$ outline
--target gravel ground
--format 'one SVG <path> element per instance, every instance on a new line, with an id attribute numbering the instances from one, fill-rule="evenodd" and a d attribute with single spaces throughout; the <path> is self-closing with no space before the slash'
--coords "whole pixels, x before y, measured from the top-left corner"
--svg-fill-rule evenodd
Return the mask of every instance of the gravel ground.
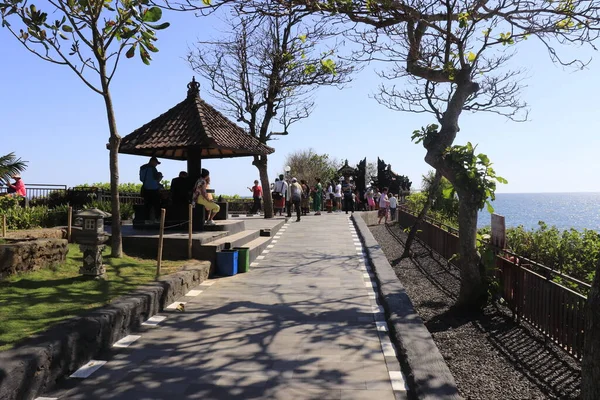
<path id="1" fill-rule="evenodd" d="M 397 226 L 376 225 L 369 228 L 379 243 L 432 336 L 455 378 L 460 394 L 467 399 L 575 399 L 579 395 L 580 365 L 560 349 L 544 346 L 543 338 L 535 331 L 511 321 L 508 310 L 489 305 L 482 313 L 459 315 L 450 308 L 459 293 L 459 272 L 443 259 L 417 242 L 413 244 L 414 259 L 398 260 L 404 248 L 397 238 L 404 242 L 406 234 Z"/>

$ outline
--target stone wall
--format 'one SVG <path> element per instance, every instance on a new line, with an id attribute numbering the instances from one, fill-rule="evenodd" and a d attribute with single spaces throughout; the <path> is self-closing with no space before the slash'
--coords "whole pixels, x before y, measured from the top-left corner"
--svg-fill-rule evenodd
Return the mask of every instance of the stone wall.
<path id="1" fill-rule="evenodd" d="M 100 359 L 107 357 L 114 342 L 138 329 L 143 322 L 207 279 L 211 263 L 205 262 L 191 261 L 179 272 L 163 277 L 158 281 L 142 286 L 130 294 L 117 298 L 107 305 L 55 325 L 45 331 L 26 339 L 10 350 L 0 352 L 0 400 L 32 400 L 53 387 L 57 381 L 69 375 L 93 358 Z"/>
<path id="2" fill-rule="evenodd" d="M 25 240 L 4 244 L 0 244 L 0 279 L 17 273 L 33 271 L 59 264 L 65 261 L 68 250 L 66 239 L 38 239 L 36 240 Z"/>

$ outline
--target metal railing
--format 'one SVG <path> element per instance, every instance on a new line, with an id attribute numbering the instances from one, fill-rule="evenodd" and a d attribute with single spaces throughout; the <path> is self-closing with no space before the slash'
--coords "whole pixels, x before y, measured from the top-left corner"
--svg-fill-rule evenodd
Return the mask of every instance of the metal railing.
<path id="1" fill-rule="evenodd" d="M 67 185 L 45 184 L 26 184 L 26 196 L 25 198 L 27 203 L 32 202 L 38 201 L 42 201 L 49 198 L 54 195 L 55 196 L 61 196 L 65 194 L 67 190 Z M 0 193 L 7 193 L 7 187 L 0 187 Z"/>
<path id="2" fill-rule="evenodd" d="M 518 322 L 523 320 L 542 333 L 546 339 L 551 341 L 580 361 L 583 356 L 586 296 L 591 286 L 586 283 L 504 249 L 493 248 L 496 255 L 495 264 L 500 294 Z M 417 237 L 428 246 L 448 260 L 452 259 L 459 251 L 458 231 L 454 228 L 427 217 L 420 225 Z M 398 220 L 401 226 L 406 227 L 413 226 L 418 214 L 405 207 L 398 207 Z M 559 279 L 575 289 L 573 290 L 554 281 Z"/>

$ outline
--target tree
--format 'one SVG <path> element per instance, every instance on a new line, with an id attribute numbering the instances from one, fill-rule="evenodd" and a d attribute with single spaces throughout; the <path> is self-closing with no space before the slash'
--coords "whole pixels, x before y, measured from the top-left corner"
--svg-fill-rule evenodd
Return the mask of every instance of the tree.
<path id="1" fill-rule="evenodd" d="M 424 191 L 426 196 L 426 200 L 421 209 L 415 221 L 411 227 L 406 240 L 403 253 L 400 258 L 402 259 L 410 257 L 410 250 L 420 224 L 424 219 L 430 208 L 438 191 L 442 177 L 441 173 L 436 172 L 432 180 L 428 180 L 429 176 L 427 177 L 423 176 L 424 186 Z"/>
<path id="2" fill-rule="evenodd" d="M 309 149 L 295 152 L 287 155 L 285 165 L 291 167 L 290 174 L 300 180 L 304 179 L 310 184 L 315 183 L 315 178 L 320 178 L 323 185 L 337 178 L 337 172 L 340 162 L 334 158 L 330 158 L 328 154 L 317 154 L 313 149 Z"/>
<path id="3" fill-rule="evenodd" d="M 410 250 L 420 224 L 431 209 L 434 213 L 433 217 L 443 222 L 450 223 L 454 225 L 458 219 L 458 201 L 455 196 L 455 192 L 451 183 L 438 172 L 430 171 L 427 174 L 422 176 L 423 185 L 422 186 L 422 192 L 411 195 L 411 198 L 418 195 L 417 207 L 421 207 L 419 213 L 409 232 L 401 258 L 410 257 Z"/>
<path id="4" fill-rule="evenodd" d="M 17 158 L 13 151 L 10 153 L 0 157 L 0 181 L 9 182 L 13 175 L 24 171 L 28 162 L 23 161 L 19 158 Z"/>
<path id="5" fill-rule="evenodd" d="M 506 183 L 504 179 L 497 177 L 488 156 L 476 152 L 476 145 L 454 145 L 459 129 L 459 119 L 463 111 L 492 112 L 517 121 L 527 119 L 525 104 L 519 100 L 520 72 L 505 69 L 511 54 L 510 49 L 529 38 L 537 38 L 548 50 L 552 60 L 563 65 L 584 66 L 582 61 L 562 59 L 555 47 L 559 44 L 591 44 L 598 36 L 600 25 L 600 2 L 595 0 L 520 1 L 442 0 L 375 1 L 369 0 L 313 1 L 303 0 L 305 7 L 316 12 L 339 14 L 363 27 L 353 36 L 363 47 L 360 58 L 364 60 L 385 60 L 392 67 L 381 75 L 386 79 L 377 98 L 390 108 L 402 111 L 432 113 L 438 122 L 413 133 L 413 138 L 426 148 L 425 161 L 451 182 L 459 197 L 459 218 L 461 286 L 456 306 L 478 309 L 486 300 L 486 288 L 476 244 L 477 213 L 494 195 L 497 182 Z M 388 83 L 403 77 L 412 85 L 407 89 L 400 89 Z"/>
<path id="6" fill-rule="evenodd" d="M 122 254 L 120 206 L 118 188 L 119 183 L 118 152 L 121 139 L 118 133 L 110 89 L 111 83 L 122 55 L 132 58 L 137 50 L 143 63 L 147 65 L 151 62 L 150 52 L 158 51 L 154 44 L 156 40 L 156 31 L 167 28 L 169 23 L 155 24 L 162 18 L 162 10 L 158 7 L 148 7 L 148 0 L 50 0 L 41 4 L 52 9 L 47 12 L 25 0 L 6 0 L 0 3 L 0 14 L 2 18 L 2 25 L 29 51 L 44 60 L 55 64 L 67 66 L 94 92 L 102 96 L 104 101 L 110 135 L 109 140 L 109 155 L 112 213 L 112 255 L 119 258 Z"/>
<path id="7" fill-rule="evenodd" d="M 219 100 L 224 111 L 244 124 L 249 134 L 265 144 L 278 135 L 287 135 L 290 125 L 309 116 L 313 108 L 311 95 L 318 87 L 328 85 L 341 85 L 348 81 L 352 68 L 350 64 L 335 58 L 338 45 L 335 41 L 326 47 L 335 32 L 328 21 L 322 20 L 309 24 L 303 21 L 310 13 L 279 6 L 277 2 L 266 2 L 270 13 L 262 14 L 241 6 L 232 8 L 233 18 L 228 20 L 231 31 L 230 37 L 210 42 L 199 42 L 195 50 L 188 53 L 188 61 L 193 70 L 200 74 L 209 82 L 211 94 Z M 254 157 L 253 164 L 257 167 L 263 188 L 270 188 L 267 155 Z M 265 218 L 271 218 L 273 214 L 271 191 L 265 190 L 263 195 Z M 278 123 L 282 129 L 278 132 L 272 131 L 272 123 Z"/>

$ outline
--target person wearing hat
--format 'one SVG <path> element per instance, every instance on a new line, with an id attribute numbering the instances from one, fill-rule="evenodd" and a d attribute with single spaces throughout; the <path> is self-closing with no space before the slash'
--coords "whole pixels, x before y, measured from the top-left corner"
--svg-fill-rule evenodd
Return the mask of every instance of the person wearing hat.
<path id="1" fill-rule="evenodd" d="M 301 202 L 302 188 L 300 184 L 298 183 L 296 178 L 294 177 L 290 186 L 290 194 L 291 202 L 295 208 L 297 215 L 297 222 L 301 221 Z M 290 211 L 291 213 L 291 206 Z"/>
<path id="2" fill-rule="evenodd" d="M 24 197 L 26 196 L 26 190 L 25 185 L 19 173 L 11 175 L 13 176 L 10 177 L 16 181 L 13 184 L 7 183 L 7 193 L 10 194 L 15 194 Z"/>
<path id="3" fill-rule="evenodd" d="M 157 217 L 158 215 L 160 204 L 160 195 L 159 191 L 160 187 L 160 175 L 156 167 L 160 164 L 157 158 L 153 156 L 150 159 L 148 163 L 140 167 L 139 176 L 142 183 L 141 193 L 144 200 L 144 204 L 146 211 L 146 219 L 147 223 L 157 223 L 158 221 Z"/>

